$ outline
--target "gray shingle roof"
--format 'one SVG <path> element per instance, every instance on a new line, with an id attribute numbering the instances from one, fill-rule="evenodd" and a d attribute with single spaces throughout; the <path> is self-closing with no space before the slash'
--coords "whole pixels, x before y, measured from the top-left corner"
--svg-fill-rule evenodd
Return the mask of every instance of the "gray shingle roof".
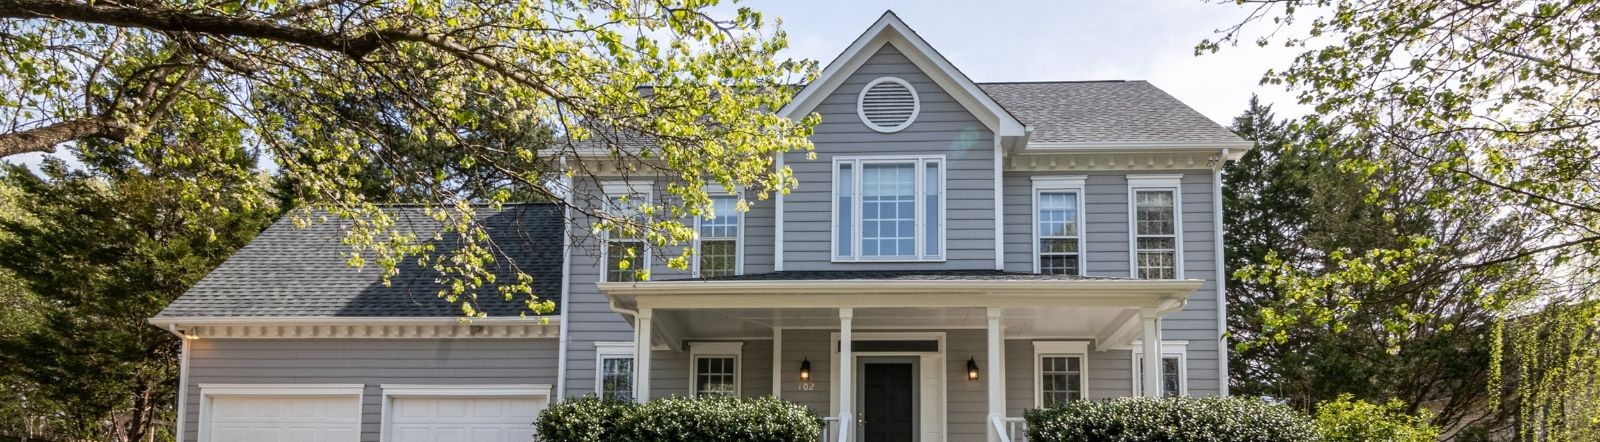
<path id="1" fill-rule="evenodd" d="M 1210 143 L 1243 141 L 1236 135 L 1165 92 L 1145 81 L 1087 81 L 1083 82 L 1047 82 L 979 83 L 979 87 L 1022 122 L 1034 130 L 1030 138 L 1031 142 L 1152 143 Z"/>
<path id="2" fill-rule="evenodd" d="M 747 281 L 824 280 L 885 280 L 930 281 L 1016 280 L 1111 280 L 1128 278 L 1094 277 L 1071 275 L 1056 275 L 1010 272 L 990 270 L 916 270 L 898 271 L 864 270 L 862 271 L 786 271 L 707 278 L 702 279 L 708 281 Z M 701 278 L 693 278 L 690 280 L 701 280 Z"/>
<path id="3" fill-rule="evenodd" d="M 316 223 L 304 229 L 297 228 L 287 219 L 279 220 L 162 311 L 158 317 L 459 317 L 460 309 L 434 296 L 439 288 L 434 271 L 418 268 L 415 259 L 406 260 L 388 287 L 380 283 L 381 270 L 370 264 L 362 270 L 347 266 L 341 253 L 350 249 L 339 242 L 343 235 L 342 221 L 332 217 L 328 222 Z M 498 211 L 482 208 L 478 213 L 498 251 L 493 268 L 498 281 L 513 281 L 517 268 L 533 277 L 535 294 L 559 303 L 561 280 L 563 228 L 565 222 L 561 208 L 551 204 L 515 204 Z M 424 216 L 419 207 L 396 206 L 383 209 L 395 214 L 399 227 L 413 229 L 425 240 L 439 227 Z M 527 310 L 521 303 L 506 302 L 491 287 L 480 291 L 480 307 L 492 316 L 513 316 Z M 436 250 L 449 250 L 455 242 L 446 235 L 446 240 L 435 242 Z"/>

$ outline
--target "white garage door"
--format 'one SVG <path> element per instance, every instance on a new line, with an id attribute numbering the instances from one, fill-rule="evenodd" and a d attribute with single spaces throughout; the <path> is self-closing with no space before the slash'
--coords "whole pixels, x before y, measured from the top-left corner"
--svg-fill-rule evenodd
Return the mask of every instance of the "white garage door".
<path id="1" fill-rule="evenodd" d="M 297 396 L 275 397 L 234 397 L 222 396 L 210 398 L 210 411 L 209 440 L 213 442 L 351 442 L 359 439 L 359 397 L 313 397 Z"/>
<path id="2" fill-rule="evenodd" d="M 393 437 L 387 440 L 394 442 L 526 442 L 531 440 L 533 433 L 532 423 L 547 402 L 543 398 L 527 397 L 441 398 L 418 397 L 397 397 L 392 399 L 390 422 Z"/>

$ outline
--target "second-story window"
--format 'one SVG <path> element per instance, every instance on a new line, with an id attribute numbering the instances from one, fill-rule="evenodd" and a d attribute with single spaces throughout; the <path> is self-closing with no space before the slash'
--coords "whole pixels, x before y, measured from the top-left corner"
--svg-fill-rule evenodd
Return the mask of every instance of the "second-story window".
<path id="1" fill-rule="evenodd" d="M 1050 177 L 1040 176 L 1033 178 L 1034 194 L 1036 245 L 1035 272 L 1045 274 L 1082 275 L 1082 227 L 1081 202 L 1085 178 L 1080 176 L 1068 177 Z"/>
<path id="2" fill-rule="evenodd" d="M 1179 211 L 1179 190 L 1177 177 L 1129 177 L 1131 192 L 1134 276 L 1141 279 L 1178 279 L 1181 274 L 1180 254 L 1181 248 L 1181 231 Z"/>
<path id="3" fill-rule="evenodd" d="M 835 159 L 834 206 L 834 259 L 842 261 L 903 260 L 937 260 L 943 258 L 944 192 L 942 157 L 869 157 L 865 158 L 839 158 Z"/>
<path id="4" fill-rule="evenodd" d="M 605 243 L 604 260 L 606 267 L 604 271 L 605 281 L 616 282 L 638 281 L 642 273 L 648 272 L 650 257 L 643 240 L 639 225 L 628 226 L 622 225 L 629 220 L 644 221 L 640 208 L 649 202 L 650 194 L 649 187 L 631 186 L 625 183 L 604 185 L 609 205 L 605 208 L 617 222 L 618 226 L 604 232 Z"/>
<path id="5" fill-rule="evenodd" d="M 709 216 L 702 216 L 698 221 L 698 259 L 696 263 L 698 274 L 702 277 L 732 276 L 738 273 L 740 248 L 739 244 L 742 216 L 737 209 L 738 197 L 730 195 L 720 195 L 713 191 L 712 204 L 713 213 Z"/>

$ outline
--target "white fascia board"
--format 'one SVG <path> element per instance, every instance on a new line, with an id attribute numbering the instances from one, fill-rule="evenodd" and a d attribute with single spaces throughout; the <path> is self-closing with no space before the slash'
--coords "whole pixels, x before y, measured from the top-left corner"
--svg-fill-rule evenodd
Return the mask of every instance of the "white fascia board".
<path id="1" fill-rule="evenodd" d="M 551 393 L 552 387 L 548 384 L 510 384 L 482 385 L 438 385 L 396 384 L 381 384 L 382 394 L 389 397 L 540 397 L 548 397 Z"/>
<path id="2" fill-rule="evenodd" d="M 1255 146 L 1254 142 L 1240 140 L 1235 142 L 1201 143 L 1132 142 L 1028 142 L 1019 154 L 1097 153 L 1160 153 L 1164 152 L 1173 153 L 1201 151 L 1214 151 L 1221 152 L 1226 149 L 1229 161 L 1237 160 Z"/>
<path id="3" fill-rule="evenodd" d="M 189 325 L 357 325 L 364 326 L 387 325 L 554 325 L 562 322 L 559 315 L 544 316 L 471 318 L 457 317 L 362 317 L 358 318 L 346 317 L 159 317 L 147 319 L 148 323 L 159 326 L 176 325 L 184 326 Z"/>
<path id="4" fill-rule="evenodd" d="M 1042 293 L 1065 295 L 1082 293 L 1100 295 L 1133 294 L 1186 295 L 1201 287 L 1203 280 L 1014 280 L 1010 281 L 950 280 L 909 281 L 903 280 L 831 280 L 709 281 L 600 282 L 596 284 L 601 291 L 609 295 L 700 294 L 799 293 L 896 293 L 917 294 L 940 293 L 990 293 L 1019 294 Z"/>
<path id="5" fill-rule="evenodd" d="M 198 385 L 203 396 L 360 396 L 364 391 L 364 385 L 360 384 L 220 384 L 204 383 Z"/>
<path id="6" fill-rule="evenodd" d="M 778 112 L 781 117 L 796 118 L 810 112 L 883 46 L 892 43 L 916 65 L 967 109 L 980 117 L 998 137 L 1024 137 L 1027 133 L 1025 126 L 990 97 L 934 49 L 891 11 L 886 13 L 854 41 L 850 46 L 825 68 L 816 81 L 812 81 Z"/>

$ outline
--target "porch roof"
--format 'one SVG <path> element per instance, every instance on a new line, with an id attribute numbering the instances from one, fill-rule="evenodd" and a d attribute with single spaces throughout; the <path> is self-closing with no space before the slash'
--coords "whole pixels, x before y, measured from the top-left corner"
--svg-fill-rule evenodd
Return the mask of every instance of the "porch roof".
<path id="1" fill-rule="evenodd" d="M 614 304 L 638 308 L 687 308 L 696 309 L 743 308 L 892 307 L 1015 307 L 1090 306 L 1160 308 L 1183 302 L 1204 284 L 1202 280 L 1147 280 L 1010 273 L 993 271 L 816 271 L 812 272 L 778 272 L 717 278 L 628 282 L 601 282 L 596 285 Z"/>

